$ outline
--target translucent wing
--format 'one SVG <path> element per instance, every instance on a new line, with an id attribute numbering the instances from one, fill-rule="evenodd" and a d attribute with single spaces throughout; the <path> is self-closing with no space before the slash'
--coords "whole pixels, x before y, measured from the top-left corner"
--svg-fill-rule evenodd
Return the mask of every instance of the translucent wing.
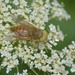
<path id="1" fill-rule="evenodd" d="M 34 25 L 32 23 L 27 21 L 24 17 L 20 15 L 16 16 L 17 15 L 13 16 L 12 14 L 12 19 L 14 23 L 22 25 L 22 24 L 29 25 Z"/>
<path id="2" fill-rule="evenodd" d="M 17 18 L 13 18 L 15 23 L 18 25 L 16 26 L 15 26 L 11 28 L 10 28 L 12 32 L 16 33 L 15 34 L 14 37 L 21 39 L 30 40 L 39 40 L 43 35 L 43 31 L 41 29 L 37 28 L 31 23 L 25 20 L 24 17 L 20 16 L 15 17 Z"/>

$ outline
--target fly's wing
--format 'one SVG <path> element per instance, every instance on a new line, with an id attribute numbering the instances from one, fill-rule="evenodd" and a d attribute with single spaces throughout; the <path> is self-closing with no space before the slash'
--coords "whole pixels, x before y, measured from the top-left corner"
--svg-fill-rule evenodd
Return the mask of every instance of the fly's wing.
<path id="1" fill-rule="evenodd" d="M 13 22 L 17 24 L 22 24 L 20 23 L 24 21 L 24 17 L 20 15 L 16 16 L 17 15 L 11 15 Z"/>
<path id="2" fill-rule="evenodd" d="M 26 38 L 26 39 L 30 39 L 31 41 L 32 39 L 39 39 L 42 36 L 42 31 L 39 29 L 37 28 L 31 23 L 25 20 L 23 16 L 18 16 L 13 18 L 14 19 L 14 22 L 18 23 L 17 26 L 11 28 L 12 31 L 15 32 L 16 35 L 15 36 L 18 35 L 18 37 Z M 41 34 L 41 35 L 40 34 Z M 40 35 L 40 36 L 39 36 Z"/>
<path id="3" fill-rule="evenodd" d="M 24 17 L 20 15 L 16 16 L 17 15 L 13 16 L 14 15 L 11 16 L 14 23 L 21 25 L 23 24 L 28 25 L 33 25 L 31 22 L 27 21 Z"/>
<path id="4" fill-rule="evenodd" d="M 19 31 L 14 31 L 14 33 L 13 37 L 17 38 L 15 39 L 24 40 L 30 40 L 30 38 L 28 32 L 25 30 L 17 30 Z"/>
<path id="5" fill-rule="evenodd" d="M 32 35 L 34 27 L 33 29 L 31 28 L 32 26 L 24 24 L 25 25 L 21 24 L 23 25 L 19 25 L 11 28 L 11 31 L 15 33 L 14 37 L 21 39 L 30 40 L 34 39 L 32 38 L 33 34 Z"/>
<path id="6" fill-rule="evenodd" d="M 30 40 L 30 38 L 28 32 L 29 31 L 24 30 L 20 30 L 16 32 L 15 31 L 16 35 L 14 36 L 21 40 Z"/>
<path id="7" fill-rule="evenodd" d="M 23 16 L 19 15 L 17 16 L 12 16 L 13 20 L 13 22 L 17 25 L 25 25 L 25 26 L 30 28 L 31 29 L 37 29 L 34 24 L 26 20 Z"/>

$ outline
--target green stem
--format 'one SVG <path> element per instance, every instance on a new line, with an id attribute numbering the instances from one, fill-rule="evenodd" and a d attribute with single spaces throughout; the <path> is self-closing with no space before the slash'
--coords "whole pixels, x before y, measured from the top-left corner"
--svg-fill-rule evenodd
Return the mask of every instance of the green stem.
<path id="1" fill-rule="evenodd" d="M 49 75 L 50 75 L 48 71 L 47 73 Z"/>
<path id="2" fill-rule="evenodd" d="M 16 66 L 17 72 L 19 72 L 19 70 L 18 66 Z"/>
<path id="3" fill-rule="evenodd" d="M 45 73 L 44 75 L 46 75 Z"/>
<path id="4" fill-rule="evenodd" d="M 36 75 L 40 75 L 33 69 L 32 70 Z"/>
<path id="5" fill-rule="evenodd" d="M 1 70 L 1 65 L 0 67 L 0 72 Z"/>
<path id="6" fill-rule="evenodd" d="M 30 69 L 36 74 L 34 75 L 39 75 L 34 69 Z M 28 67 L 30 66 L 28 65 L 27 63 Z"/>

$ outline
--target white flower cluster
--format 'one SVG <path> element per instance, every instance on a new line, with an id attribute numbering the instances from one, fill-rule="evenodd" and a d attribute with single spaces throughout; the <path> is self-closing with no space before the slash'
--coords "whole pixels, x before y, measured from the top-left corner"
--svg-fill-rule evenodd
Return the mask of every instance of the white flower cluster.
<path id="1" fill-rule="evenodd" d="M 75 72 L 75 63 L 74 65 L 73 61 L 75 58 L 75 50 L 74 52 L 75 47 L 75 43 L 73 41 L 73 45 L 69 45 L 68 49 L 66 48 L 63 49 L 62 52 L 52 49 L 53 45 L 56 46 L 58 41 L 63 41 L 64 37 L 64 36 L 59 27 L 59 26 L 52 25 L 54 24 L 47 25 L 44 23 L 49 22 L 50 18 L 50 16 L 54 18 L 57 17 L 58 17 L 59 20 L 64 19 L 68 20 L 70 17 L 62 7 L 57 1 L 57 0 L 52 1 L 54 2 L 50 2 L 50 0 L 32 0 L 32 1 L 29 6 L 27 0 L 0 0 L 0 53 L 2 60 L 0 66 L 1 68 L 5 68 L 6 66 L 6 73 L 9 73 L 14 68 L 21 64 L 20 63 L 19 57 L 21 59 L 24 64 L 26 64 L 36 75 L 38 74 L 34 71 L 36 67 L 36 69 L 40 70 L 38 71 L 42 70 L 43 72 L 47 72 L 52 75 L 67 75 L 68 73 L 68 72 L 65 68 L 65 66 L 67 66 L 71 67 L 71 72 Z M 47 39 L 45 42 L 39 42 L 37 47 L 34 47 L 28 44 L 32 44 L 32 42 L 29 42 L 25 40 L 13 41 L 10 40 L 14 38 L 11 35 L 10 27 L 16 26 L 19 21 L 15 19 L 17 18 L 15 17 L 20 15 L 24 17 L 23 18 L 29 22 L 33 23 L 36 27 L 43 29 L 45 29 L 46 25 L 49 29 L 49 31 Z M 17 73 L 14 75 L 27 75 L 31 73 L 28 71 L 29 72 L 28 74 L 26 69 L 22 71 L 24 72 L 20 74 L 18 70 Z M 15 20 L 16 20 L 15 22 L 17 22 L 15 25 L 14 21 Z M 61 13 L 61 11 L 64 11 L 64 13 Z M 57 10 L 62 9 L 59 11 Z M 59 13 L 60 11 L 60 15 Z M 57 13 L 59 14 L 56 14 Z"/>
<path id="2" fill-rule="evenodd" d="M 53 0 L 53 2 L 51 4 L 51 13 L 53 14 L 51 18 L 58 18 L 60 20 L 65 19 L 66 20 L 70 19 L 71 16 L 67 14 L 68 13 L 64 10 L 63 6 L 63 2 L 62 4 L 59 4 L 57 0 Z"/>
<path id="3" fill-rule="evenodd" d="M 34 2 L 32 4 L 31 10 L 32 9 L 30 16 L 29 16 L 31 21 L 35 21 L 34 22 L 39 28 L 44 29 L 45 27 L 44 28 L 45 22 L 48 22 L 49 18 L 50 5 L 50 1 L 48 0 L 47 0 L 44 2 L 43 0 L 37 1 L 39 0 L 34 0 Z"/>
<path id="4" fill-rule="evenodd" d="M 75 72 L 75 62 L 74 64 L 75 56 L 75 42 L 73 41 L 72 40 L 72 44 L 68 45 L 68 48 L 65 47 L 62 51 L 61 55 L 62 53 L 62 63 L 69 67 L 71 67 L 70 71 L 73 72 Z M 65 56 L 65 57 L 64 58 L 64 56 Z"/>
<path id="5" fill-rule="evenodd" d="M 55 25 L 51 24 L 49 26 L 50 32 L 48 36 L 48 40 L 52 45 L 56 46 L 58 41 L 61 41 L 59 40 L 63 41 L 64 40 L 64 36 L 59 27 L 59 26 L 56 27 Z"/>

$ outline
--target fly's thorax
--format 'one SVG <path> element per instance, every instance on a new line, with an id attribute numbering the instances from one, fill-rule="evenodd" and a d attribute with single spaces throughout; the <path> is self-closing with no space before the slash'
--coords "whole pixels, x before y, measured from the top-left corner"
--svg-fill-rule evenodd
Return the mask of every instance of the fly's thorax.
<path id="1" fill-rule="evenodd" d="M 40 37 L 40 41 L 46 41 L 47 40 L 48 32 L 45 30 L 43 30 L 42 33 L 43 34 L 41 38 Z"/>
<path id="2" fill-rule="evenodd" d="M 42 30 L 38 29 L 35 29 L 37 30 L 33 32 L 34 39 L 35 39 L 39 40 L 43 35 L 43 34 Z"/>

